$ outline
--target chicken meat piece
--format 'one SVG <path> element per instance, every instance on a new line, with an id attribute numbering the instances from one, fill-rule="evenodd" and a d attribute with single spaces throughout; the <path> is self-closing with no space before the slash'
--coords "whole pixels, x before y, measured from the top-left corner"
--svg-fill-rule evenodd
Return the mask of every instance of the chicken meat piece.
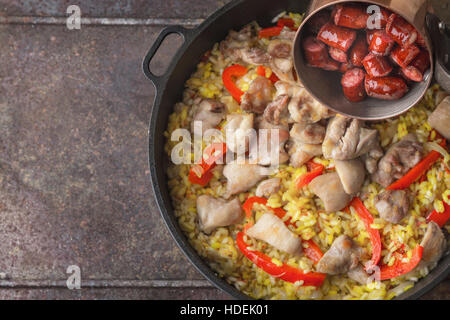
<path id="1" fill-rule="evenodd" d="M 303 123 L 295 123 L 290 131 L 290 135 L 292 139 L 299 143 L 306 144 L 321 144 L 324 139 L 326 131 L 325 127 L 320 124 L 316 123 L 311 124 Z"/>
<path id="2" fill-rule="evenodd" d="M 327 108 L 315 99 L 303 88 L 301 88 L 292 97 L 288 105 L 288 108 L 290 115 L 294 122 L 301 123 L 314 123 L 318 122 L 323 119 L 329 118 L 332 114 Z"/>
<path id="3" fill-rule="evenodd" d="M 224 197 L 227 198 L 231 197 L 232 195 L 247 191 L 253 187 L 264 178 L 274 173 L 272 169 L 260 166 L 255 164 L 251 164 L 245 163 L 241 164 L 235 161 L 228 164 L 226 164 L 223 170 L 223 174 L 227 180 L 227 189 Z"/>
<path id="4" fill-rule="evenodd" d="M 344 274 L 357 267 L 358 265 L 361 254 L 361 249 L 355 244 L 351 238 L 345 235 L 342 235 L 335 239 L 329 250 L 325 253 L 318 263 L 316 267 L 317 271 L 322 273 L 326 273 L 332 275 Z"/>
<path id="5" fill-rule="evenodd" d="M 428 225 L 426 232 L 420 244 L 423 248 L 422 261 L 428 265 L 432 265 L 439 261 L 445 252 L 447 247 L 447 242 L 444 234 L 438 224 L 437 224 L 432 220 Z"/>
<path id="6" fill-rule="evenodd" d="M 362 285 L 364 285 L 368 284 L 370 277 L 364 269 L 362 265 L 359 264 L 358 266 L 350 270 L 347 274 L 349 278 L 357 282 Z"/>
<path id="7" fill-rule="evenodd" d="M 289 138 L 289 133 L 287 130 L 277 129 L 260 129 L 258 132 L 258 145 L 252 150 L 252 146 L 249 158 L 253 160 L 253 155 L 254 155 L 252 151 L 258 151 L 254 154 L 258 156 L 257 162 L 261 165 L 266 166 L 275 166 L 286 163 L 289 159 L 289 156 L 285 149 L 285 145 Z"/>
<path id="8" fill-rule="evenodd" d="M 279 178 L 272 178 L 263 181 L 258 185 L 255 194 L 257 197 L 261 197 L 268 198 L 273 194 L 278 192 L 281 188 L 281 179 Z"/>
<path id="9" fill-rule="evenodd" d="M 379 135 L 377 130 L 373 130 L 362 127 L 363 122 L 359 120 L 343 117 L 345 116 L 336 115 L 329 123 L 327 129 L 325 138 L 322 146 L 325 158 L 337 160 L 348 160 L 355 159 L 367 153 L 379 143 Z"/>
<path id="10" fill-rule="evenodd" d="M 225 105 L 217 100 L 211 99 L 203 99 L 198 105 L 194 106 L 194 111 L 193 120 L 191 124 L 191 129 L 194 134 L 196 133 L 195 126 L 201 122 L 201 134 L 204 134 L 206 130 L 212 129 L 219 125 L 224 118 L 225 114 Z"/>
<path id="11" fill-rule="evenodd" d="M 402 140 L 391 146 L 379 162 L 377 170 L 372 176 L 372 180 L 378 183 L 384 187 L 388 187 L 393 182 L 401 178 L 412 168 L 420 162 L 423 154 L 423 146 L 418 140 L 416 134 L 407 134 Z"/>
<path id="12" fill-rule="evenodd" d="M 267 50 L 268 53 L 271 57 L 276 58 L 287 59 L 291 59 L 292 43 L 292 41 L 285 40 L 279 39 L 274 39 L 269 42 Z"/>
<path id="13" fill-rule="evenodd" d="M 263 113 L 267 106 L 272 100 L 273 93 L 273 86 L 271 81 L 265 77 L 261 76 L 257 76 L 250 84 L 248 91 L 243 94 L 242 98 L 241 109 L 250 112 L 261 114 Z"/>
<path id="14" fill-rule="evenodd" d="M 239 223 L 244 217 L 244 213 L 238 198 L 236 198 L 228 202 L 222 199 L 217 199 L 208 195 L 202 195 L 197 198 L 197 210 L 201 229 L 206 233 L 209 233 L 219 227 L 225 227 Z"/>
<path id="15" fill-rule="evenodd" d="M 271 213 L 264 213 L 254 225 L 246 231 L 247 235 L 253 238 L 264 241 L 278 249 L 293 255 L 300 255 L 302 251 L 302 246 L 300 238 L 290 230 L 280 218 Z"/>
<path id="16" fill-rule="evenodd" d="M 224 58 L 228 58 L 234 61 L 240 61 L 242 58 L 242 49 L 250 49 L 256 44 L 257 40 L 257 33 L 253 25 L 249 24 L 237 32 L 238 31 L 231 30 L 225 40 L 222 41 L 219 46 L 219 49 Z"/>
<path id="17" fill-rule="evenodd" d="M 436 129 L 439 133 L 447 139 L 450 139 L 450 96 L 447 96 L 438 106 L 434 111 L 428 118 L 428 122 L 432 128 Z"/>
<path id="18" fill-rule="evenodd" d="M 298 143 L 291 141 L 289 149 L 290 165 L 295 168 L 299 168 L 307 162 L 317 156 L 322 155 L 322 149 L 321 145 L 311 144 L 304 144 Z"/>
<path id="19" fill-rule="evenodd" d="M 339 177 L 338 173 L 329 173 L 317 177 L 311 181 L 309 185 L 309 189 L 316 195 L 321 199 L 327 212 L 335 212 L 341 210 L 347 206 L 350 202 L 352 200 L 352 196 L 346 193 Z"/>
<path id="20" fill-rule="evenodd" d="M 226 136 L 226 142 L 228 149 L 235 153 L 240 155 L 244 154 L 248 151 L 251 140 L 256 139 L 256 132 L 253 128 L 254 124 L 254 114 L 229 114 L 226 118 L 226 126 L 225 124 L 224 129 Z"/>
<path id="21" fill-rule="evenodd" d="M 269 130 L 273 129 L 277 129 L 289 131 L 289 125 L 287 124 L 281 123 L 277 125 L 274 124 L 267 121 L 264 116 L 257 116 L 255 119 L 255 128 L 259 130 L 261 129 L 265 129 Z"/>
<path id="22" fill-rule="evenodd" d="M 361 189 L 364 183 L 365 177 L 365 170 L 363 162 L 359 159 L 353 159 L 351 160 L 335 160 L 335 166 L 337 174 L 338 174 L 344 189 L 347 194 L 354 195 L 358 193 Z"/>
<path id="23" fill-rule="evenodd" d="M 287 108 L 289 100 L 289 96 L 285 94 L 276 97 L 272 102 L 268 104 L 264 112 L 264 119 L 268 122 L 275 125 L 285 124 L 286 126 L 288 123 L 289 113 Z"/>
<path id="24" fill-rule="evenodd" d="M 375 198 L 375 207 L 379 213 L 381 218 L 388 222 L 395 224 L 398 224 L 408 213 L 410 205 L 410 196 L 408 192 L 404 190 L 386 190 L 379 194 Z"/>
<path id="25" fill-rule="evenodd" d="M 275 83 L 276 93 L 277 96 L 283 95 L 287 95 L 290 99 L 288 104 L 289 118 L 290 123 L 296 122 L 301 123 L 313 123 L 321 121 L 319 120 L 330 118 L 334 113 L 314 99 L 300 84 L 286 81 L 279 81 Z"/>
<path id="26" fill-rule="evenodd" d="M 274 85 L 276 89 L 276 94 L 277 96 L 282 95 L 286 95 L 291 98 L 292 97 L 300 94 L 303 89 L 303 87 L 297 84 L 295 84 L 285 81 L 279 81 L 274 84 Z"/>
<path id="27" fill-rule="evenodd" d="M 265 65 L 269 64 L 270 60 L 271 59 L 269 54 L 263 49 L 258 47 L 254 47 L 250 48 L 244 48 L 240 49 L 240 54 L 241 60 L 248 64 L 257 65 Z"/>
<path id="28" fill-rule="evenodd" d="M 364 161 L 365 167 L 369 174 L 372 174 L 376 172 L 378 165 L 379 160 L 383 157 L 384 153 L 379 143 L 375 145 L 373 149 L 369 150 L 370 151 L 362 156 L 362 160 Z"/>

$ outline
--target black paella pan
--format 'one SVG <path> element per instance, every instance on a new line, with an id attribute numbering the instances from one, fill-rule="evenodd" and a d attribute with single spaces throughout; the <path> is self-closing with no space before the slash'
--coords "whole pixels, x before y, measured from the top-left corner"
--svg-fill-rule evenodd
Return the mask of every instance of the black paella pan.
<path id="1" fill-rule="evenodd" d="M 180 26 L 170 26 L 162 30 L 144 59 L 143 64 L 144 73 L 151 80 L 154 85 L 156 92 L 149 128 L 149 161 L 153 191 L 162 216 L 172 236 L 180 248 L 197 270 L 217 287 L 237 299 L 246 299 L 250 298 L 219 277 L 198 254 L 190 244 L 179 226 L 174 214 L 168 187 L 166 171 L 169 160 L 164 150 L 165 140 L 164 133 L 171 113 L 175 104 L 182 99 L 182 93 L 185 82 L 194 71 L 202 56 L 207 51 L 216 43 L 225 38 L 230 29 L 237 30 L 252 21 L 256 21 L 263 27 L 271 25 L 271 19 L 283 11 L 298 12 L 306 12 L 310 1 L 292 0 L 235 0 L 218 10 L 195 29 L 187 29 Z M 438 266 L 430 272 L 428 276 L 422 279 L 411 289 L 396 299 L 416 299 L 434 287 L 448 276 L 450 272 L 450 257 L 448 253 L 440 262 Z M 160 76 L 155 75 L 150 69 L 150 62 L 166 37 L 171 34 L 177 34 L 182 37 L 183 43 L 176 53 L 164 74 Z"/>

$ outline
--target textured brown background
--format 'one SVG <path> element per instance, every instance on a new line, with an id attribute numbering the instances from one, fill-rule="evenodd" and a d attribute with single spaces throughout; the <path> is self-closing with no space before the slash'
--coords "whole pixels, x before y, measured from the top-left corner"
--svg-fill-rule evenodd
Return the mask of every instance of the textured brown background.
<path id="1" fill-rule="evenodd" d="M 137 0 L 120 1 L 24 0 L 18 1 L 0 0 L 0 167 L 0 272 L 6 273 L 6 279 L 0 281 L 0 298 L 42 298 L 108 299 L 112 298 L 161 299 L 167 298 L 182 299 L 225 299 L 229 297 L 211 286 L 188 262 L 175 245 L 162 222 L 151 193 L 147 160 L 147 128 L 154 95 L 153 87 L 140 71 L 142 58 L 164 25 L 175 23 L 190 25 L 196 24 L 229 1 L 203 0 Z M 80 31 L 69 31 L 64 23 L 66 9 L 71 3 L 81 6 L 82 17 L 115 18 L 116 25 L 83 25 Z M 65 288 L 66 270 L 69 265 L 79 265 L 82 271 L 83 289 L 71 291 Z M 450 281 L 448 280 L 424 297 L 430 299 L 450 299 Z M 172 41 L 163 48 L 163 58 L 155 62 L 157 70 L 162 68 L 178 42 Z M 435 1 L 437 12 L 449 22 L 450 12 L 449 1 Z M 120 25 L 129 22 L 139 24 L 132 26 Z"/>

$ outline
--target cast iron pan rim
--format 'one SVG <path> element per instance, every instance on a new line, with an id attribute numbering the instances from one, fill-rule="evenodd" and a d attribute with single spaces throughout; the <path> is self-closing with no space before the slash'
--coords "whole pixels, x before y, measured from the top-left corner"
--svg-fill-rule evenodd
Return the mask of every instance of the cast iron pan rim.
<path id="1" fill-rule="evenodd" d="M 159 83 L 153 82 L 156 91 L 148 132 L 148 144 L 149 148 L 148 159 L 150 170 L 150 181 L 160 213 L 172 237 L 183 253 L 199 272 L 216 287 L 230 295 L 236 299 L 247 300 L 252 298 L 241 292 L 221 278 L 198 254 L 188 241 L 175 220 L 172 220 L 162 197 L 161 187 L 158 181 L 156 163 L 155 145 L 152 140 L 156 135 L 157 116 L 161 107 L 161 100 L 166 90 L 166 83 L 179 61 L 193 41 L 220 16 L 225 15 L 228 11 L 246 1 L 244 0 L 234 0 L 215 12 L 196 28 L 192 29 L 186 29 L 185 33 L 186 37 L 183 45 L 177 52 L 167 69 L 165 76 L 161 78 Z M 437 285 L 450 274 L 450 255 L 442 258 L 436 269 L 442 269 L 436 277 L 419 290 L 415 290 L 419 284 L 427 279 L 426 277 L 415 284 L 415 287 L 395 299 L 417 299 Z M 442 266 L 447 263 L 447 267 Z"/>

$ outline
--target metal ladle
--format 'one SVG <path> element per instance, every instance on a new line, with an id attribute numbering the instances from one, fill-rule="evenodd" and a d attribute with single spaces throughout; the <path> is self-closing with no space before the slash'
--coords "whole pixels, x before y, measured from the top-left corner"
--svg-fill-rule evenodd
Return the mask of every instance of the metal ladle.
<path id="1" fill-rule="evenodd" d="M 402 114 L 419 102 L 425 94 L 432 82 L 434 71 L 436 80 L 446 92 L 450 92 L 450 77 L 448 61 L 449 51 L 449 28 L 432 13 L 432 9 L 427 0 L 372 0 L 366 1 L 324 0 L 313 0 L 295 37 L 293 51 L 295 68 L 299 79 L 312 96 L 329 108 L 338 113 L 351 117 L 366 120 L 380 120 L 390 118 Z M 409 92 L 402 98 L 397 100 L 382 100 L 369 98 L 357 103 L 348 101 L 343 94 L 340 82 L 342 74 L 338 72 L 332 72 L 308 66 L 304 58 L 302 44 L 303 40 L 308 34 L 305 27 L 312 16 L 322 10 L 326 10 L 336 4 L 358 2 L 378 5 L 402 16 L 414 26 L 423 37 L 430 53 L 431 68 L 425 73 L 423 82 L 411 84 Z"/>

